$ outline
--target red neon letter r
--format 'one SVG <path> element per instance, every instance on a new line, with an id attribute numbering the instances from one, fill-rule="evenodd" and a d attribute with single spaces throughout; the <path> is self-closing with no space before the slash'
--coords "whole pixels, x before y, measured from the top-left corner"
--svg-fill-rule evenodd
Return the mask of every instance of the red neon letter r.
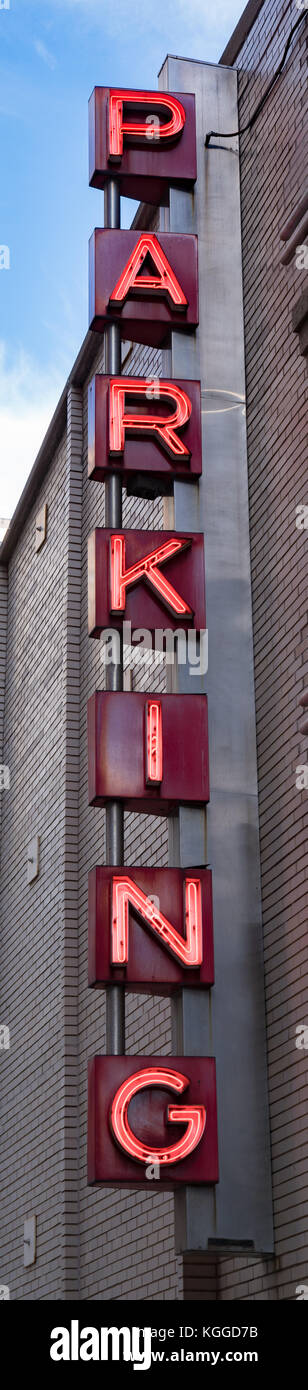
<path id="1" fill-rule="evenodd" d="M 109 447 L 110 455 L 121 455 L 125 447 L 125 437 L 128 432 L 135 434 L 153 433 L 158 443 L 162 443 L 164 449 L 171 458 L 190 458 L 190 453 L 182 439 L 178 436 L 177 431 L 187 423 L 191 415 L 191 403 L 188 396 L 182 389 L 171 382 L 162 383 L 159 379 L 155 384 L 155 399 L 174 403 L 176 408 L 173 413 L 169 413 L 164 416 L 150 412 L 140 413 L 126 410 L 126 397 L 134 399 L 140 397 L 146 399 L 150 384 L 149 380 L 138 378 L 115 378 L 110 381 Z"/>

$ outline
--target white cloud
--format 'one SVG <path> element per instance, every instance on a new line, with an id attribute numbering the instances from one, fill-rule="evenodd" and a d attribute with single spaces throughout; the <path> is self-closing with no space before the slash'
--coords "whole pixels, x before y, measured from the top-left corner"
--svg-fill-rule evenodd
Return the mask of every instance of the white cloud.
<path id="1" fill-rule="evenodd" d="M 136 35 L 156 33 L 160 35 L 162 49 L 166 33 L 170 45 L 170 35 L 174 35 L 173 47 L 176 51 L 186 37 L 196 42 L 196 56 L 207 61 L 206 44 L 208 38 L 223 34 L 223 41 L 227 42 L 245 6 L 245 0 L 219 0 L 218 4 L 208 3 L 204 0 L 178 0 L 157 0 L 150 13 L 146 5 L 142 6 L 140 0 L 117 0 L 116 6 L 113 0 L 48 0 L 48 5 L 53 4 L 56 9 L 67 9 L 86 17 L 88 27 L 94 22 L 110 35 L 124 37 L 127 27 L 127 39 L 131 42 L 136 30 Z M 200 53 L 197 49 L 197 44 L 200 39 L 204 44 L 204 50 Z"/>
<path id="2" fill-rule="evenodd" d="M 11 518 L 11 517 L 42 442 L 64 384 L 63 378 L 55 371 L 41 369 L 40 365 L 20 349 L 13 362 L 8 362 L 5 344 L 0 341 L 0 429 L 1 451 L 0 502 L 0 518 Z"/>
<path id="3" fill-rule="evenodd" d="M 189 0 L 189 7 L 186 0 L 176 0 L 177 10 L 187 14 L 196 15 L 203 18 L 204 23 L 209 22 L 215 15 L 225 21 L 241 8 L 241 0 L 220 0 L 213 17 L 213 7 L 205 5 L 204 0 Z M 49 7 L 53 2 L 58 8 L 65 6 L 77 9 L 96 14 L 104 22 L 106 9 L 115 10 L 114 0 L 48 0 Z M 128 20 L 132 14 L 140 15 L 141 9 L 140 0 L 117 0 L 117 10 L 126 11 Z M 155 9 L 161 19 L 166 10 L 173 16 L 173 24 L 176 25 L 177 17 L 174 0 L 157 0 Z M 149 13 L 145 8 L 145 17 L 148 24 L 149 21 Z M 150 19 L 153 17 L 151 12 Z"/>
<path id="4" fill-rule="evenodd" d="M 52 70 L 54 70 L 56 66 L 56 60 L 42 40 L 38 39 L 34 41 L 34 46 L 35 50 L 38 55 L 47 66 Z"/>

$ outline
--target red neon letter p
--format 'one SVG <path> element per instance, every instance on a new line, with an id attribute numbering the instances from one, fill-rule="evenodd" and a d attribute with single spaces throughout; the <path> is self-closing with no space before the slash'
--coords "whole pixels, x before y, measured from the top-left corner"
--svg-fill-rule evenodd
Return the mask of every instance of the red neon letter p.
<path id="1" fill-rule="evenodd" d="M 124 137 L 133 139 L 148 138 L 149 134 L 149 125 L 146 120 L 137 118 L 133 113 L 128 121 L 123 119 L 123 110 L 124 104 L 134 108 L 134 113 L 138 107 L 143 110 L 148 107 L 150 113 L 155 113 L 155 109 L 166 113 L 168 118 L 163 122 L 158 122 L 155 131 L 155 138 L 160 141 L 172 141 L 180 136 L 184 127 L 186 117 L 183 105 L 176 97 L 158 92 L 151 92 L 120 89 L 110 89 L 108 127 L 109 149 L 108 157 L 110 161 L 119 161 L 123 153 Z"/>

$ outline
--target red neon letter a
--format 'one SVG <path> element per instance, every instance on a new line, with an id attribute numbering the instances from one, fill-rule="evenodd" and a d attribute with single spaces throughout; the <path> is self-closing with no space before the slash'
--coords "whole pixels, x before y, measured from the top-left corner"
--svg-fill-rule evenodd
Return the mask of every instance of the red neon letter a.
<path id="1" fill-rule="evenodd" d="M 139 295 L 146 292 L 168 295 L 174 308 L 180 310 L 186 309 L 187 299 L 168 260 L 163 251 L 157 237 L 153 234 L 144 233 L 139 238 L 134 250 L 110 296 L 110 304 L 119 306 L 123 304 L 129 293 L 135 292 Z M 142 275 L 138 273 L 147 255 L 150 255 L 156 269 L 156 274 L 152 275 L 146 274 Z"/>

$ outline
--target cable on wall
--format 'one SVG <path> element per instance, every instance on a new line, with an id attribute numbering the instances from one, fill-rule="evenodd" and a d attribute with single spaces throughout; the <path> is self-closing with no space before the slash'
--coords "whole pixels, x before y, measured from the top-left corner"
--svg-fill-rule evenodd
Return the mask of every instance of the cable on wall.
<path id="1" fill-rule="evenodd" d="M 209 148 L 212 136 L 226 139 L 235 138 L 251 130 L 265 103 L 272 89 L 282 72 L 293 36 L 299 25 L 306 16 L 304 11 L 298 17 L 289 34 L 280 63 L 269 83 L 261 99 L 251 117 L 246 125 L 233 132 L 220 132 L 212 130 L 207 132 L 205 140 L 205 147 Z"/>

